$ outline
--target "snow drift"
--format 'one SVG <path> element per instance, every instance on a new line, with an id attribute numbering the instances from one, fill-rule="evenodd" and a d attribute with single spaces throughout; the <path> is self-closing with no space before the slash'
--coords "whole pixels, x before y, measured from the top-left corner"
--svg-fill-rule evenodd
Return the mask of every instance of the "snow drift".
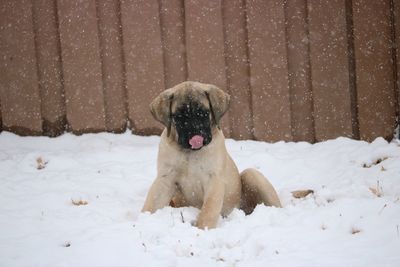
<path id="1" fill-rule="evenodd" d="M 52 139 L 45 137 L 20 137 L 4 131 L 0 137 L 0 267 L 21 266 L 188 266 L 309 266 L 400 266 L 400 148 L 398 140 L 388 143 L 380 137 L 371 143 L 341 138 L 317 144 L 280 142 L 272 144 L 261 142 L 227 140 L 227 148 L 241 171 L 251 166 L 264 173 L 276 188 L 284 206 L 280 209 L 258 205 L 253 214 L 246 216 L 238 209 L 226 218 L 220 218 L 218 228 L 204 232 L 192 226 L 199 211 L 194 208 L 165 208 L 152 215 L 139 213 L 147 191 L 155 176 L 158 137 L 141 137 L 128 134 L 89 134 L 79 137 L 68 134 Z M 303 198 L 293 198 L 291 191 L 310 188 L 314 192 Z"/>

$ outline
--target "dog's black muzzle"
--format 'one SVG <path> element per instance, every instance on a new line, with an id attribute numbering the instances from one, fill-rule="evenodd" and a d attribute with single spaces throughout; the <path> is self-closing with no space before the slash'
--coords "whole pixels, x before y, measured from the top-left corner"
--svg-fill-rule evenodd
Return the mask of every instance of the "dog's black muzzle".
<path id="1" fill-rule="evenodd" d="M 200 149 L 204 146 L 208 145 L 212 140 L 211 127 L 210 116 L 210 112 L 204 107 L 195 102 L 190 102 L 179 107 L 176 112 L 172 116 L 173 122 L 175 126 L 178 136 L 178 143 L 182 148 L 196 150 Z M 197 138 L 197 142 L 200 138 L 201 135 L 203 143 L 201 146 L 193 146 L 193 140 Z"/>

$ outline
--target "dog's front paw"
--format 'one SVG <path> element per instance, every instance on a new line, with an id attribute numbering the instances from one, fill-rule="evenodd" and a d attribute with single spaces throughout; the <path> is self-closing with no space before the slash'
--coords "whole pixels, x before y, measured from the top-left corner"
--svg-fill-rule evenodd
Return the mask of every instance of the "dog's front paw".
<path id="1" fill-rule="evenodd" d="M 197 222 L 196 226 L 200 229 L 206 230 L 216 228 L 217 224 L 216 220 L 215 222 L 214 222 L 210 220 L 206 220 L 201 218 L 200 216 Z"/>

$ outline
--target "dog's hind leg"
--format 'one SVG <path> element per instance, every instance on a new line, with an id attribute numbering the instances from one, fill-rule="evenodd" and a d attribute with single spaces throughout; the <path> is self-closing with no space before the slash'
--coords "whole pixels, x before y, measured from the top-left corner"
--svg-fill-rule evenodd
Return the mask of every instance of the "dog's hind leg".
<path id="1" fill-rule="evenodd" d="M 246 214 L 252 213 L 257 204 L 264 204 L 268 206 L 282 207 L 281 203 L 277 194 L 271 183 L 264 177 L 261 173 L 254 169 L 246 169 L 240 174 L 242 186 L 242 197 L 240 207 Z"/>

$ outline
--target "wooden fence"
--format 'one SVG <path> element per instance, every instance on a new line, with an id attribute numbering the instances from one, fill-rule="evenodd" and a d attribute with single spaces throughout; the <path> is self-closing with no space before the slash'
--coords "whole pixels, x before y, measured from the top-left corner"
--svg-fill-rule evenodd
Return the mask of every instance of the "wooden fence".
<path id="1" fill-rule="evenodd" d="M 55 136 L 67 130 L 77 133 L 108 131 L 121 132 L 128 128 L 139 134 L 158 134 L 161 128 L 148 111 L 149 102 L 161 91 L 185 80 L 193 80 L 215 84 L 230 93 L 232 97 L 231 107 L 223 122 L 225 134 L 238 139 L 301 141 L 314 142 L 343 136 L 370 141 L 379 136 L 389 138 L 393 135 L 399 108 L 400 49 L 396 49 L 400 44 L 400 1 L 394 0 L 204 0 L 1 0 L 0 5 L 0 128 L 24 135 L 44 135 Z"/>

